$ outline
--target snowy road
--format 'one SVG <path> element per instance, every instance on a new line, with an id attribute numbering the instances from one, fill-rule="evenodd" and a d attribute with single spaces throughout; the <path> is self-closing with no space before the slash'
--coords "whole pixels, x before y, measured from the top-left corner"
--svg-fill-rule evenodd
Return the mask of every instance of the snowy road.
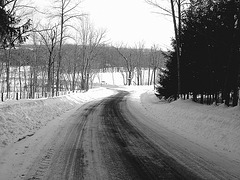
<path id="1" fill-rule="evenodd" d="M 143 134 L 139 130 L 134 127 L 125 115 L 125 113 L 121 107 L 124 106 L 124 97 L 129 93 L 122 91 L 115 95 L 100 101 L 86 105 L 77 111 L 73 119 L 66 132 L 62 131 L 58 135 L 54 141 L 41 156 L 32 167 L 24 179 L 145 179 L 200 179 L 196 175 L 178 163 L 172 158 L 162 151 Z"/>
<path id="2" fill-rule="evenodd" d="M 35 158 L 30 159 L 27 170 L 22 170 L 26 173 L 5 177 L 11 177 L 11 179 L 24 179 L 28 180 L 33 179 L 91 179 L 156 179 L 238 179 L 237 175 L 231 172 L 225 170 L 218 166 L 217 161 L 225 162 L 220 157 L 178 135 L 163 128 L 154 126 L 149 118 L 144 116 L 143 112 L 138 109 L 127 105 L 128 91 L 119 91 L 116 94 L 98 101 L 89 102 L 73 111 L 70 117 L 68 117 L 66 123 L 64 123 L 55 130 L 52 137 L 41 147 L 39 152 Z M 37 145 L 41 144 L 41 140 Z"/>

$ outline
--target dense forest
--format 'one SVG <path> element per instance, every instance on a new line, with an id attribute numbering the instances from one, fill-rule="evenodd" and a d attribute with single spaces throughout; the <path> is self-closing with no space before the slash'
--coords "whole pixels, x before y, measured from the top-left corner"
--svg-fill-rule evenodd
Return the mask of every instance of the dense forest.
<path id="1" fill-rule="evenodd" d="M 181 13 L 181 25 L 178 30 L 180 30 L 177 39 L 173 39 L 172 46 L 174 50 L 165 55 L 168 60 L 166 62 L 166 69 L 163 69 L 159 75 L 159 85 L 157 89 L 158 93 L 167 99 L 170 98 L 175 99 L 179 97 L 187 98 L 192 97 L 194 101 L 210 104 L 215 103 L 224 103 L 228 106 L 230 105 L 234 106 L 238 105 L 239 98 L 240 76 L 240 1 L 232 1 L 218 0 L 216 1 L 192 1 Z M 180 56 L 179 67 L 177 60 L 177 41 L 179 42 Z M 178 72 L 180 72 L 180 92 L 178 92 Z"/>

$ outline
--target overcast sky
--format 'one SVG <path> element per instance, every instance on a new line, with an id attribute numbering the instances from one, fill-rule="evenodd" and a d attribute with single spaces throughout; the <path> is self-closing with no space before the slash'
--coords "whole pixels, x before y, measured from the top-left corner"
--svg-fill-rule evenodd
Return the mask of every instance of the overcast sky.
<path id="1" fill-rule="evenodd" d="M 166 48 L 170 48 L 171 39 L 174 35 L 173 26 L 170 17 L 165 16 L 153 13 L 152 12 L 158 10 L 153 8 L 142 0 L 84 0 L 81 4 L 81 11 L 89 14 L 91 22 L 93 22 L 95 28 L 102 28 L 107 30 L 107 37 L 113 45 L 120 44 L 126 44 L 129 46 L 134 46 L 140 42 L 145 42 L 145 47 L 150 48 L 153 44 L 157 44 L 161 49 L 166 50 Z M 43 5 L 45 0 L 37 0 Z"/>

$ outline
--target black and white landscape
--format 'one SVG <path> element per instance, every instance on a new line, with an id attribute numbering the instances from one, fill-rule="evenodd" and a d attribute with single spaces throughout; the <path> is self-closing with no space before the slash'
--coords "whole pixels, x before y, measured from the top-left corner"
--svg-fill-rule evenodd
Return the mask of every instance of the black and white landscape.
<path id="1" fill-rule="evenodd" d="M 48 180 L 124 180 L 128 179 L 157 180 L 165 179 L 194 180 L 202 179 L 213 180 L 240 180 L 240 23 L 240 1 L 212 0 L 207 1 L 199 0 L 76 0 L 0 0 L 0 180 L 31 180 L 35 179 Z"/>

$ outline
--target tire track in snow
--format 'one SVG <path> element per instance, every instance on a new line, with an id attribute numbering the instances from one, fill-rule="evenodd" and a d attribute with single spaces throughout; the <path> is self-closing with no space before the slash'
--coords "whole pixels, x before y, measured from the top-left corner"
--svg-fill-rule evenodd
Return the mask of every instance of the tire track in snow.
<path id="1" fill-rule="evenodd" d="M 121 92 L 114 98 L 110 99 L 105 102 L 105 106 L 102 115 L 102 122 L 103 130 L 101 133 L 100 131 L 102 144 L 105 144 L 102 147 L 104 153 L 107 158 L 106 160 L 106 164 L 110 164 L 108 166 L 111 178 L 112 179 L 142 179 L 146 180 L 151 179 L 202 179 L 191 172 L 186 168 L 181 165 L 172 158 L 163 153 L 160 149 L 147 138 L 132 125 L 130 123 L 121 113 L 120 102 L 124 100 L 122 99 L 129 93 L 125 92 Z"/>
<path id="2" fill-rule="evenodd" d="M 74 124 L 68 132 L 64 139 L 64 144 L 60 146 L 55 146 L 55 143 L 51 144 L 49 149 L 45 151 L 45 152 L 29 172 L 24 179 L 28 180 L 37 179 L 70 179 L 74 178 L 79 179 L 83 179 L 85 171 L 84 154 L 85 154 L 82 146 L 83 144 L 83 140 L 84 128 L 88 120 L 88 117 L 94 110 L 98 105 L 98 103 L 89 106 L 85 108 L 83 113 L 77 116 L 79 120 L 76 125 Z"/>

